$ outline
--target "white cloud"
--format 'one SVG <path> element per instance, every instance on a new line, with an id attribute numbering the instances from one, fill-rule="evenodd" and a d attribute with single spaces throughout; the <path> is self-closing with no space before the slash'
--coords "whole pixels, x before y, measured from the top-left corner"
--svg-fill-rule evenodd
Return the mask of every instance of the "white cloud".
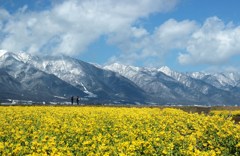
<path id="1" fill-rule="evenodd" d="M 4 33 L 5 37 L 0 39 L 0 48 L 14 51 L 18 51 L 22 50 L 34 53 L 41 52 L 50 53 L 62 53 L 70 55 L 78 54 L 84 51 L 88 46 L 102 35 L 112 35 L 119 32 L 124 28 L 130 28 L 139 18 L 148 17 L 150 14 L 158 12 L 164 12 L 171 9 L 176 5 L 178 0 L 134 0 L 130 1 L 126 0 L 119 1 L 111 0 L 80 0 L 82 1 L 74 0 L 69 1 L 67 0 L 60 3 L 53 3 L 51 10 L 45 10 L 40 12 L 28 11 L 28 7 L 26 5 L 11 16 L 6 10 L 2 9 L 0 11 L 0 17 L 12 16 L 6 20 L 8 21 L 0 24 L 2 28 L 0 34 Z M 135 31 L 135 37 L 145 35 L 144 29 Z"/>
<path id="2" fill-rule="evenodd" d="M 54 1 L 50 10 L 44 10 L 37 12 L 29 10 L 28 6 L 24 6 L 12 15 L 6 10 L 0 8 L 0 49 L 7 49 L 13 51 L 27 51 L 33 53 L 63 53 L 69 55 L 81 54 L 95 41 L 103 35 L 107 37 L 108 43 L 120 48 L 122 52 L 117 56 L 113 56 L 110 61 L 117 61 L 132 64 L 137 62 L 141 62 L 158 65 L 164 62 L 165 56 L 173 51 L 180 51 L 178 61 L 182 64 L 218 64 L 227 62 L 229 59 L 240 54 L 240 26 L 234 26 L 231 22 L 226 24 L 220 19 L 216 17 L 210 17 L 202 24 L 188 20 L 178 21 L 174 19 L 170 19 L 157 27 L 151 34 L 146 28 L 136 25 L 142 18 L 147 18 L 150 14 L 168 11 L 176 6 L 178 0 L 124 0 L 120 1 L 110 0 L 71 0 Z"/>
<path id="3" fill-rule="evenodd" d="M 129 28 L 125 28 L 120 32 L 111 37 L 109 42 L 117 45 L 122 49 L 123 53 L 118 57 L 114 56 L 114 59 L 110 60 L 110 62 L 115 61 L 119 58 L 118 60 L 125 63 L 132 64 L 136 62 L 143 62 L 149 64 L 161 65 L 161 63 L 164 63 L 164 56 L 172 50 L 175 49 L 184 48 L 186 45 L 192 33 L 198 29 L 197 24 L 193 21 L 185 20 L 179 22 L 173 19 L 170 19 L 155 29 L 155 31 L 151 34 L 143 28 L 139 28 L 133 27 Z M 140 37 L 135 34 L 141 34 Z"/>
<path id="4" fill-rule="evenodd" d="M 122 49 L 123 53 L 120 54 L 120 56 L 114 56 L 114 59 L 110 60 L 131 64 L 143 62 L 149 64 L 161 65 L 165 63 L 166 54 L 178 51 L 179 55 L 178 60 L 180 64 L 197 65 L 224 65 L 229 64 L 229 61 L 232 57 L 240 55 L 240 26 L 234 26 L 232 22 L 225 24 L 222 20 L 217 17 L 210 17 L 201 25 L 195 21 L 185 20 L 181 21 L 177 21 L 173 19 L 170 19 L 155 29 L 155 31 L 151 34 L 143 28 L 125 28 L 117 34 L 113 35 L 109 40 L 110 43 L 117 45 Z M 137 31 L 140 35 L 143 31 L 141 38 L 136 36 Z"/>
<path id="5" fill-rule="evenodd" d="M 5 20 L 10 17 L 10 14 L 4 9 L 0 8 L 0 17 L 1 21 L 4 20 Z"/>
<path id="6" fill-rule="evenodd" d="M 189 39 L 189 36 L 198 28 L 196 23 L 193 21 L 186 20 L 182 21 L 179 22 L 173 19 L 170 19 L 163 24 L 157 28 L 154 34 L 154 38 L 159 45 L 163 48 L 168 50 L 171 49 L 184 48 Z"/>
<path id="7" fill-rule="evenodd" d="M 1 31 L 4 27 L 4 25 L 7 19 L 9 19 L 11 17 L 9 13 L 5 10 L 1 8 L 0 9 L 0 33 L 1 35 Z"/>
<path id="8" fill-rule="evenodd" d="M 233 24 L 232 23 L 226 24 L 220 19 L 216 17 L 211 17 L 206 20 L 202 27 L 195 31 L 189 39 L 189 41 L 187 45 L 186 46 L 186 53 L 180 54 L 179 58 L 179 62 L 183 64 L 218 64 L 223 63 L 227 61 L 232 57 L 240 54 L 240 26 L 233 26 Z"/>

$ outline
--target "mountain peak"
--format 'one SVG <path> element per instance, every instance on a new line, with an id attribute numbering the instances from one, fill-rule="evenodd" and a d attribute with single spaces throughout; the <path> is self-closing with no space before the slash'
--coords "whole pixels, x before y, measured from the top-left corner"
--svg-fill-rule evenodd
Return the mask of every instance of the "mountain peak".
<path id="1" fill-rule="evenodd" d="M 41 100 L 41 96 L 46 99 L 57 96 L 68 98 L 64 95 L 76 95 L 80 94 L 84 98 L 93 102 L 109 102 L 113 103 L 122 102 L 131 102 L 131 103 L 148 101 L 147 103 L 183 104 L 226 104 L 233 103 L 240 104 L 238 99 L 240 92 L 240 73 L 207 73 L 203 72 L 187 73 L 177 72 L 166 66 L 162 66 L 161 68 L 139 67 L 115 63 L 102 67 L 97 68 L 93 65 L 65 55 L 45 56 L 36 56 L 23 52 L 18 52 L 14 53 L 6 50 L 0 50 L 0 55 L 1 59 L 0 64 L 0 70 L 4 71 L 15 81 L 19 84 L 19 97 L 24 98 L 20 95 L 27 92 L 26 98 L 32 99 L 31 98 L 33 88 L 35 88 L 34 93 L 38 94 Z M 11 86 L 10 78 L 7 86 Z M 2 80 L 0 83 L 6 82 Z M 15 95 L 14 90 L 12 96 Z"/>
<path id="2" fill-rule="evenodd" d="M 114 71 L 119 71 L 117 72 L 121 73 L 121 71 L 129 70 L 134 71 L 138 71 L 142 69 L 139 67 L 132 66 L 128 65 L 124 65 L 119 63 L 115 63 L 108 65 L 103 68 L 106 69 Z"/>
<path id="3" fill-rule="evenodd" d="M 17 53 L 18 59 L 24 62 L 25 63 L 32 59 L 32 56 L 29 54 L 25 52 L 21 51 Z"/>
<path id="4" fill-rule="evenodd" d="M 12 52 L 5 50 L 0 50 L 0 57 L 4 56 L 4 55 L 8 54 L 8 56 L 11 56 L 15 58 L 16 60 L 21 61 L 25 63 L 32 59 L 32 56 L 31 55 L 27 53 L 22 51 L 16 52 Z"/>
<path id="5" fill-rule="evenodd" d="M 173 71 L 167 66 L 163 66 L 159 68 L 158 71 L 160 71 L 166 74 L 167 75 L 171 75 L 171 74 Z"/>
<path id="6" fill-rule="evenodd" d="M 0 57 L 4 55 L 4 54 L 8 52 L 7 50 L 0 50 Z"/>
<path id="7" fill-rule="evenodd" d="M 189 75 L 194 78 L 199 79 L 200 79 L 204 78 L 207 74 L 208 73 L 198 72 L 192 72 L 194 73 L 190 73 Z"/>

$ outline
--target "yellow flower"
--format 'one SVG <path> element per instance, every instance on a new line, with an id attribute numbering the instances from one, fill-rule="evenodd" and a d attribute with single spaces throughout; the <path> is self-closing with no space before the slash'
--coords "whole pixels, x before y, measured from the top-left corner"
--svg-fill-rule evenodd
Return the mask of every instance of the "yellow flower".
<path id="1" fill-rule="evenodd" d="M 1 152 L 4 148 L 4 143 L 2 142 L 0 142 L 0 150 Z"/>
<path id="2" fill-rule="evenodd" d="M 17 155 L 18 153 L 21 155 L 60 155 L 64 156 L 79 155 L 146 155 L 169 155 L 173 154 L 180 155 L 222 155 L 220 154 L 230 155 L 239 154 L 240 143 L 240 136 L 238 133 L 240 130 L 239 124 L 234 124 L 231 119 L 220 115 L 203 115 L 189 113 L 176 109 L 169 108 L 163 109 L 155 108 L 95 107 L 48 107 L 44 106 L 38 107 L 22 107 L 18 106 L 14 107 L 6 107 L 2 106 L 0 110 L 0 151 L 1 155 Z M 231 151 L 237 151 L 238 153 L 231 153 Z"/>

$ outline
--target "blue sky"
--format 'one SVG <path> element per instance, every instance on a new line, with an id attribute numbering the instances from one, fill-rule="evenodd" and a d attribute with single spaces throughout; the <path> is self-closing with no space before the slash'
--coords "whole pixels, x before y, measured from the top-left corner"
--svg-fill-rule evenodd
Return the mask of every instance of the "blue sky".
<path id="1" fill-rule="evenodd" d="M 52 54 L 56 55 L 63 54 L 72 56 L 85 61 L 103 65 L 115 62 L 131 65 L 149 67 L 153 67 L 168 66 L 174 70 L 187 72 L 194 71 L 240 71 L 240 12 L 239 8 L 240 4 L 240 0 L 129 0 L 116 1 L 114 0 L 0 0 L 0 49 L 5 49 L 11 51 L 24 51 L 35 54 Z"/>

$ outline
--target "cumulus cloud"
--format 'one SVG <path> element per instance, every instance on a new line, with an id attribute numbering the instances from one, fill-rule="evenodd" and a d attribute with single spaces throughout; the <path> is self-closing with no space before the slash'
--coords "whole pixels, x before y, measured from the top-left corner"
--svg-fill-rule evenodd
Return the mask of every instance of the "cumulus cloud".
<path id="1" fill-rule="evenodd" d="M 10 14 L 4 9 L 0 8 L 0 17 L 1 21 L 4 20 L 5 20 L 10 17 Z"/>
<path id="2" fill-rule="evenodd" d="M 165 55 L 175 49 L 185 48 L 190 36 L 194 32 L 198 29 L 198 25 L 194 21 L 186 20 L 180 22 L 173 19 L 170 19 L 158 27 L 156 27 L 154 32 L 150 34 L 146 29 L 142 28 L 130 27 L 132 28 L 126 28 L 117 34 L 110 38 L 110 43 L 117 45 L 122 49 L 123 53 L 117 57 L 115 56 L 109 61 L 112 62 L 120 61 L 128 64 L 132 64 L 136 62 L 143 62 L 150 66 L 152 64 L 157 65 L 161 65 L 164 61 Z M 141 34 L 139 38 L 137 34 Z"/>
<path id="3" fill-rule="evenodd" d="M 231 23 L 226 24 L 220 19 L 216 17 L 211 17 L 207 19 L 206 20 L 202 26 L 190 36 L 189 41 L 186 46 L 186 53 L 184 53 L 180 54 L 179 59 L 178 57 L 180 63 L 183 64 L 218 64 L 223 63 L 227 61 L 232 57 L 240 54 L 240 26 L 235 26 Z"/>
<path id="4" fill-rule="evenodd" d="M 149 32 L 146 28 L 142 27 L 137 24 L 141 19 L 146 18 L 152 14 L 169 11 L 175 7 L 179 0 L 124 0 L 120 1 L 110 0 L 70 0 L 64 0 L 56 1 L 54 0 L 51 7 L 47 7 L 47 10 L 40 10 L 36 11 L 32 10 L 27 6 L 24 6 L 13 13 L 9 13 L 6 9 L 0 8 L 0 49 L 6 49 L 12 51 L 25 51 L 33 53 L 63 53 L 69 55 L 75 55 L 83 53 L 90 45 L 102 36 L 106 36 L 107 43 L 116 46 L 121 49 L 121 53 L 110 58 L 108 62 L 123 62 L 129 64 L 143 62 L 147 64 L 161 65 L 164 61 L 166 55 L 172 52 L 179 52 L 178 60 L 180 64 L 218 64 L 226 62 L 231 58 L 240 54 L 240 26 L 236 26 L 232 23 L 225 23 L 217 17 L 210 17 L 202 24 L 192 20 L 188 20 L 178 21 L 174 19 L 170 19 L 155 28 L 154 32 Z"/>
<path id="5" fill-rule="evenodd" d="M 1 29 L 2 31 L 3 27 L 7 20 L 8 19 L 10 18 L 10 14 L 4 9 L 0 8 L 0 34 L 2 34 Z"/>
<path id="6" fill-rule="evenodd" d="M 217 17 L 210 17 L 202 24 L 188 20 L 178 21 L 174 19 L 170 19 L 161 25 L 157 27 L 154 32 L 150 34 L 148 31 L 143 28 L 131 28 L 125 29 L 120 33 L 109 39 L 114 43 L 122 49 L 123 53 L 118 57 L 114 56 L 110 61 L 118 61 L 126 63 L 131 64 L 142 62 L 149 64 L 161 65 L 165 63 L 166 54 L 177 51 L 179 53 L 178 60 L 180 64 L 187 65 L 212 65 L 227 64 L 232 57 L 240 55 L 240 26 L 235 26 L 232 22 L 225 24 L 222 20 Z M 136 32 L 143 35 L 139 38 L 135 36 Z"/>
<path id="7" fill-rule="evenodd" d="M 176 5 L 178 0 L 134 0 L 130 1 L 126 0 L 119 1 L 111 0 L 80 0 L 82 1 L 75 0 L 67 1 L 67 0 L 60 3 L 55 2 L 50 10 L 42 10 L 38 12 L 34 12 L 33 10 L 28 10 L 27 6 L 22 7 L 18 11 L 11 15 L 6 10 L 2 9 L 0 11 L 0 17 L 4 16 L 7 21 L 3 23 L 0 23 L 1 27 L 0 32 L 4 37 L 0 37 L 0 48 L 15 51 L 23 50 L 33 53 L 43 52 L 48 53 L 63 53 L 69 55 L 74 55 L 82 52 L 92 43 L 102 35 L 107 35 L 111 36 L 114 34 L 118 34 L 124 28 L 128 28 L 132 29 L 134 37 L 140 37 L 146 34 L 145 30 L 139 31 L 131 27 L 135 22 L 141 18 L 148 17 L 150 14 L 158 12 L 164 12 L 171 9 Z"/>
<path id="8" fill-rule="evenodd" d="M 173 19 L 170 19 L 163 24 L 157 28 L 154 34 L 154 39 L 162 48 L 167 49 L 171 49 L 184 48 L 189 39 L 189 37 L 193 32 L 197 30 L 198 27 L 197 26 L 196 22 L 187 20 L 181 21 L 179 22 Z"/>

